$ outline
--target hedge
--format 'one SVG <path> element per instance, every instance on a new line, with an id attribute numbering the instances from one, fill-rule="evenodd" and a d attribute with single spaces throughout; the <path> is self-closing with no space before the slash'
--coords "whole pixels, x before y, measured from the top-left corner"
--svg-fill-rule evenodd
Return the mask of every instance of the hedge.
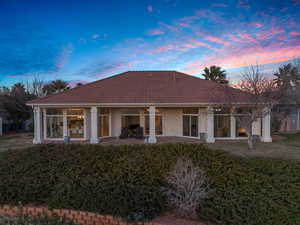
<path id="1" fill-rule="evenodd" d="M 211 180 L 213 191 L 204 205 L 199 205 L 198 215 L 201 220 L 208 221 L 213 224 L 233 225 L 295 225 L 300 224 L 300 163 L 296 161 L 250 158 L 237 158 L 222 151 L 207 149 L 204 145 L 190 144 L 136 145 L 107 146 L 93 145 L 58 145 L 51 144 L 37 146 L 23 150 L 4 152 L 0 154 L 0 204 L 45 204 L 54 208 L 66 208 L 90 211 L 122 217 L 131 220 L 149 220 L 163 213 L 168 210 L 166 200 L 162 193 L 162 188 L 165 184 L 164 177 L 179 157 L 189 157 L 199 166 L 206 171 Z"/>

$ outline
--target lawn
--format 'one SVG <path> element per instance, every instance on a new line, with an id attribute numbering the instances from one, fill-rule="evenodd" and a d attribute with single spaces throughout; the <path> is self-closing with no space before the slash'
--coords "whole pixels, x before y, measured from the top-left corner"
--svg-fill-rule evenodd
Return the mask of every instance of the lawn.
<path id="1" fill-rule="evenodd" d="M 66 145 L 51 144 L 35 146 L 24 150 L 7 151 L 0 153 L 0 200 L 0 204 L 26 204 L 47 205 L 54 208 L 64 208 L 75 209 L 119 216 L 131 220 L 150 220 L 170 211 L 162 191 L 167 187 L 165 177 L 178 158 L 191 158 L 194 163 L 205 171 L 211 182 L 211 191 L 208 200 L 203 204 L 199 204 L 198 216 L 200 221 L 208 221 L 208 224 L 221 225 L 264 225 L 268 224 L 277 225 L 300 225 L 300 176 L 300 163 L 295 160 L 276 159 L 260 157 L 239 157 L 220 150 L 209 149 L 205 145 L 197 144 L 126 145 L 116 146 L 90 145 Z"/>
<path id="2" fill-rule="evenodd" d="M 21 149 L 33 146 L 32 142 L 33 138 L 33 134 L 31 133 L 16 133 L 14 134 L 7 135 L 3 136 L 0 136 L 0 152 L 4 151 L 11 150 Z"/>
<path id="3" fill-rule="evenodd" d="M 210 148 L 219 149 L 226 151 L 230 153 L 238 156 L 249 157 L 265 157 L 269 158 L 288 159 L 293 159 L 300 160 L 300 133 L 283 133 L 285 134 L 280 134 L 273 137 L 273 143 L 265 143 L 261 142 L 257 144 L 256 150 L 252 152 L 249 151 L 247 145 L 247 141 L 231 141 L 217 142 L 209 144 L 205 144 Z"/>

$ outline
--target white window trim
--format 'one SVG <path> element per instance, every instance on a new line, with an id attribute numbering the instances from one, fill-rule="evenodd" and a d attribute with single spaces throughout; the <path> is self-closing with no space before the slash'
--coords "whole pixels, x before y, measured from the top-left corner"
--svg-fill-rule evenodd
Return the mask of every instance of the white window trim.
<path id="1" fill-rule="evenodd" d="M 67 110 L 69 109 L 63 109 L 63 114 L 53 115 L 48 115 L 47 113 L 47 109 L 44 109 L 44 139 L 50 141 L 63 141 L 65 132 L 66 131 L 68 130 L 67 119 L 68 117 L 77 116 L 79 115 L 77 114 L 67 114 Z M 61 138 L 51 138 L 46 135 L 48 135 L 47 130 L 47 117 L 62 117 L 63 119 L 63 137 Z M 84 137 L 82 138 L 71 138 L 70 136 L 70 141 L 82 141 L 86 140 L 86 117 L 84 112 L 84 110 L 82 115 L 79 116 L 83 116 L 84 124 L 83 130 L 84 132 Z M 83 110 L 85 109 L 81 109 Z"/>

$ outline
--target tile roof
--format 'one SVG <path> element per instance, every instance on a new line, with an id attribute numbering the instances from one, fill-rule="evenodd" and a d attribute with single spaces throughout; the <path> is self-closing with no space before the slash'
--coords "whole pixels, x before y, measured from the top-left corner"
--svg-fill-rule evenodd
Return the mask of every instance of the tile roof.
<path id="1" fill-rule="evenodd" d="M 230 101 L 232 94 L 238 97 L 236 102 L 245 103 L 249 100 L 249 95 L 239 90 L 231 88 L 227 88 L 231 92 L 224 91 L 224 85 L 179 72 L 175 71 L 129 71 L 77 87 L 63 92 L 30 101 L 26 104 L 58 104 L 101 103 L 173 103 L 224 103 Z"/>

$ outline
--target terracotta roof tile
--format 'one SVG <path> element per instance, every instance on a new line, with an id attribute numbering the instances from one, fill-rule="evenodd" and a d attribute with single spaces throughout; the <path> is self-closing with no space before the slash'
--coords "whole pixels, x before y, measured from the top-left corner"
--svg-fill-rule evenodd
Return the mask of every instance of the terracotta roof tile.
<path id="1" fill-rule="evenodd" d="M 28 102 L 27 104 L 49 104 L 102 103 L 203 103 L 228 102 L 229 97 L 227 92 L 225 93 L 222 85 L 214 82 L 201 79 L 190 75 L 175 71 L 129 71 L 77 87 L 58 94 L 51 95 Z M 247 102 L 249 99 L 249 95 L 237 89 L 230 88 L 230 91 L 238 97 L 238 102 Z"/>

